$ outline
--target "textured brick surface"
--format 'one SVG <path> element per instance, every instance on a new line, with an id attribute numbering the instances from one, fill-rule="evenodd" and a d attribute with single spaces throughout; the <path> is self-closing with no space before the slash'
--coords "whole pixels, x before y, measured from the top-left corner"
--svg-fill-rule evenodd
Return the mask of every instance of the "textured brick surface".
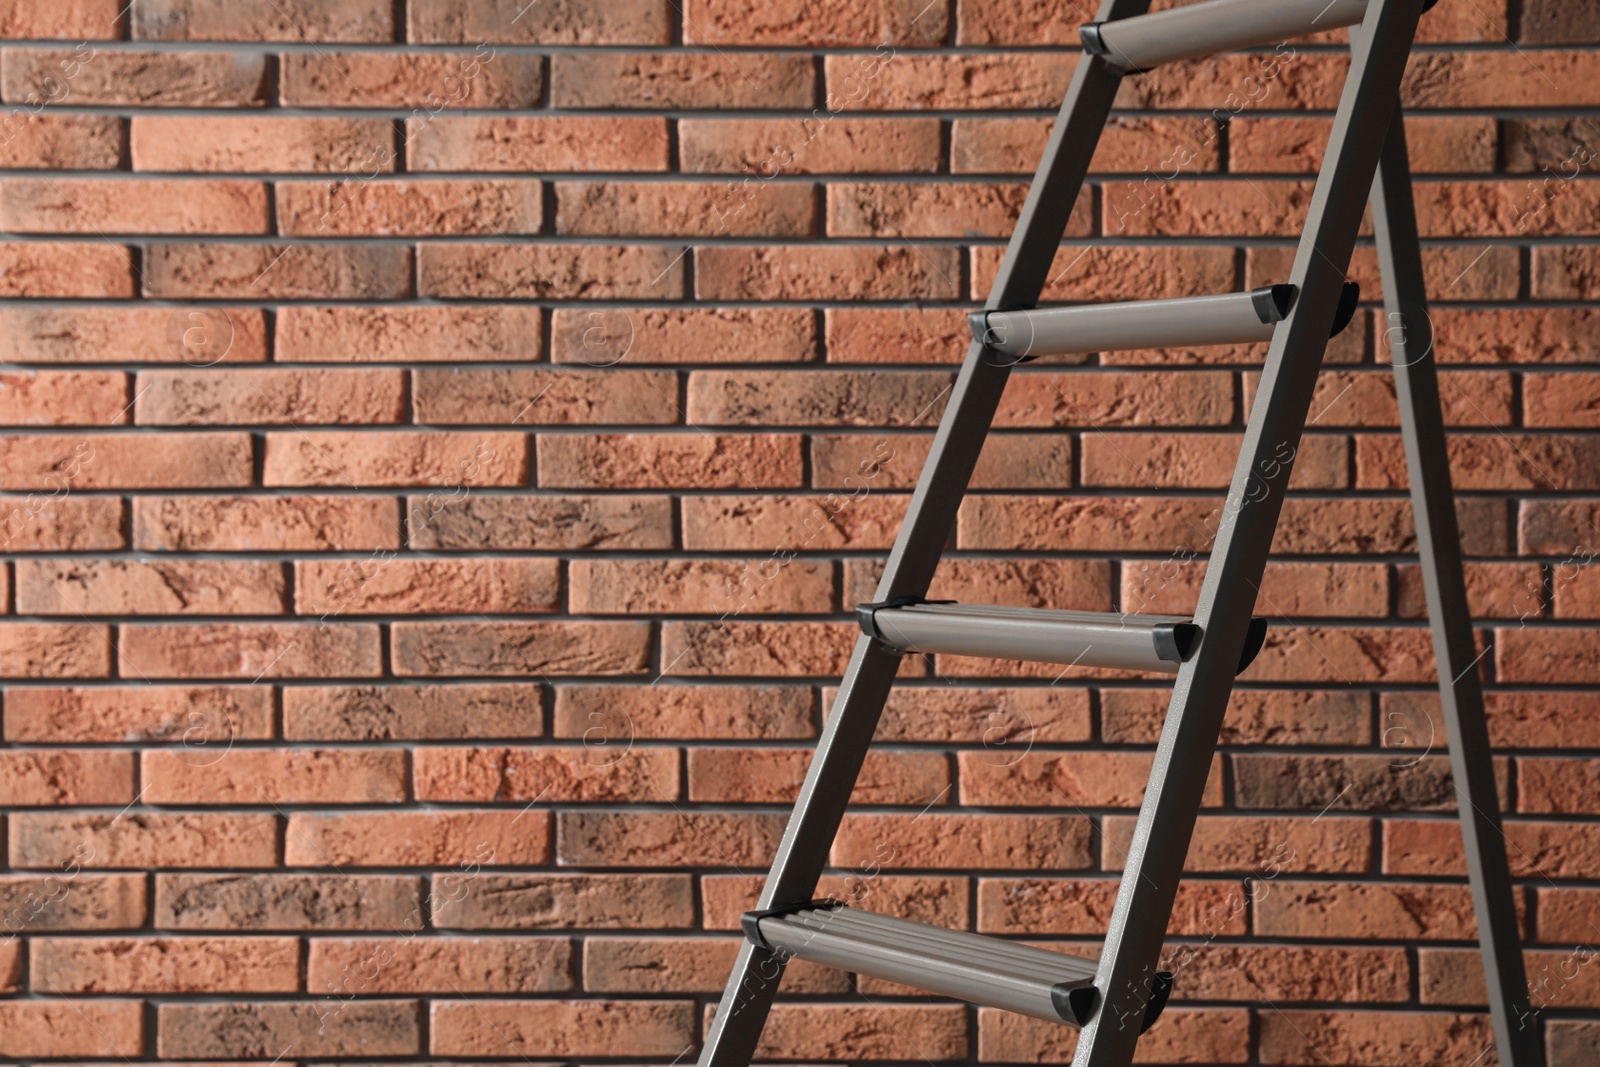
<path id="1" fill-rule="evenodd" d="M 859 634 L 851 609 L 871 600 L 970 341 L 966 313 L 986 297 L 1097 5 L 1093 0 L 0 0 L 0 999 L 0 1060 L 32 1063 L 668 1065 L 693 1058 Z M 1140 1043 L 1140 1063 L 1373 1066 L 1493 1060 L 1413 527 L 1378 257 L 1368 241 L 1352 256 L 1364 306 L 1328 350 L 1258 604 L 1270 636 L 1229 703 L 1163 955 L 1178 977 L 1171 1010 Z M 1441 0 L 1425 15 L 1403 89 L 1437 359 L 1510 862 L 1530 942 L 1527 962 L 1551 1067 L 1593 1067 L 1600 1000 L 1587 950 L 1600 923 L 1600 295 L 1600 16 L 1578 0 Z M 905 659 L 818 891 L 890 913 L 1090 956 L 1109 920 L 1172 688 L 1165 678 L 942 655 Z M 1012 372 L 929 596 L 1001 605 L 1182 614 L 1197 600 L 1269 346 L 1258 343 L 1046 357 Z M 1170 67 L 1125 80 L 1042 290 L 1047 303 L 1204 295 L 1283 281 L 1349 61 L 1344 31 Z M 823 1063 L 1068 1063 L 1077 1034 L 1041 1021 L 918 999 L 906 986 L 793 964 L 759 1059 Z"/>

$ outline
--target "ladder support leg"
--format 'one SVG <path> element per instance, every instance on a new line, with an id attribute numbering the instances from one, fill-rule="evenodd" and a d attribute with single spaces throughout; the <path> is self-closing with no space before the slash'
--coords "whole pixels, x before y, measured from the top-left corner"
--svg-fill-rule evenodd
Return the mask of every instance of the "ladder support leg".
<path id="1" fill-rule="evenodd" d="M 1466 596 L 1458 530 L 1402 116 L 1397 107 L 1389 129 L 1371 201 L 1385 296 L 1386 328 L 1394 371 L 1418 546 L 1439 680 L 1441 700 L 1499 1061 L 1505 1067 L 1542 1067 L 1544 1060 L 1537 1019 L 1530 1006 L 1505 838 L 1502 828 L 1471 617 Z"/>
<path id="2" fill-rule="evenodd" d="M 1371 0 L 1359 38 L 1289 282 L 1299 287 L 1299 300 L 1273 336 L 1193 620 L 1204 631 L 1200 650 L 1180 669 L 1127 858 L 1095 981 L 1103 998 L 1100 1013 L 1082 1030 L 1073 1063 L 1078 1067 L 1129 1067 L 1150 991 L 1239 658 L 1276 527 L 1291 466 L 1308 415 L 1314 386 L 1380 155 L 1380 142 L 1360 131 L 1387 127 L 1424 0 Z"/>

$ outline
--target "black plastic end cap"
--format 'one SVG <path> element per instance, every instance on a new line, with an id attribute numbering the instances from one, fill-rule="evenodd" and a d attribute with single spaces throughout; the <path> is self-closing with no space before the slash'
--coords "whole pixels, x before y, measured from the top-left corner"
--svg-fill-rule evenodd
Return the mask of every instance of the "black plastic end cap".
<path id="1" fill-rule="evenodd" d="M 1092 22 L 1080 26 L 1079 31 L 1080 40 L 1084 53 L 1092 55 L 1103 55 L 1107 54 L 1107 48 L 1101 33 L 1102 23 Z"/>
<path id="2" fill-rule="evenodd" d="M 759 924 L 763 919 L 783 916 L 806 910 L 830 910 L 846 906 L 844 902 L 833 898 L 822 898 L 814 900 L 784 905 L 768 909 L 745 912 L 741 915 L 740 926 L 745 939 L 752 944 L 765 950 L 772 951 L 772 947 L 761 934 Z"/>
<path id="3" fill-rule="evenodd" d="M 987 344 L 989 333 L 988 321 L 989 310 L 980 310 L 972 312 L 968 315 L 969 330 L 974 341 L 980 344 Z"/>
<path id="4" fill-rule="evenodd" d="M 879 607 L 884 605 L 873 603 L 865 603 L 856 605 L 855 614 L 859 625 L 863 633 L 881 642 L 882 636 L 876 625 L 875 614 Z"/>
<path id="5" fill-rule="evenodd" d="M 1146 1032 L 1159 1018 L 1169 998 L 1174 982 L 1174 975 L 1170 972 L 1157 972 L 1151 984 L 1151 994 L 1141 1026 L 1140 1033 Z"/>
<path id="6" fill-rule="evenodd" d="M 1283 321 L 1291 310 L 1298 292 L 1297 287 L 1290 283 L 1281 283 L 1252 290 L 1250 294 L 1253 306 L 1260 322 L 1264 324 L 1271 324 Z"/>
<path id="7" fill-rule="evenodd" d="M 1086 979 L 1078 981 L 1058 983 L 1050 988 L 1053 1007 L 1061 1018 L 1080 1027 L 1085 1026 L 1092 1018 L 1099 999 L 1098 991 L 1091 980 Z"/>
<path id="8" fill-rule="evenodd" d="M 1196 646 L 1202 629 L 1194 623 L 1167 623 L 1156 625 L 1153 629 L 1155 651 L 1159 659 L 1165 662 L 1180 663 L 1185 662 Z"/>
<path id="9" fill-rule="evenodd" d="M 1237 672 L 1241 673 L 1247 669 L 1254 660 L 1263 646 L 1267 628 L 1267 620 L 1262 617 L 1252 617 L 1248 625 L 1245 642 Z"/>
<path id="10" fill-rule="evenodd" d="M 1360 287 L 1358 282 L 1346 282 L 1342 289 L 1331 333 L 1330 338 L 1338 336 L 1351 322 L 1357 309 L 1360 299 Z"/>

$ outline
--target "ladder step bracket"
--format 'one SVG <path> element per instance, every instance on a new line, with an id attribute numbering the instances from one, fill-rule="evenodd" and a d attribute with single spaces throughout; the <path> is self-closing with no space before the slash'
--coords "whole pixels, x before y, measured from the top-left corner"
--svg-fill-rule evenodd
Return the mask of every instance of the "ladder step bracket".
<path id="1" fill-rule="evenodd" d="M 899 919 L 830 901 L 820 902 L 745 914 L 742 924 L 747 940 L 781 954 L 1040 1019 L 1081 1027 L 1092 1018 L 1100 1000 L 1094 982 L 1097 962 L 1009 941 Z M 1171 989 L 1171 975 L 1162 974 L 1153 984 L 1144 1026 L 1148 1027 L 1160 1015 Z"/>
<path id="2" fill-rule="evenodd" d="M 1167 63 L 1279 43 L 1291 39 L 1355 24 L 1365 19 L 1369 0 L 1204 0 L 1184 6 L 1108 22 L 1090 23 L 1079 28 L 1080 40 L 1086 53 L 1103 57 L 1108 63 L 1126 73 L 1142 73 Z"/>
<path id="3" fill-rule="evenodd" d="M 1248 292 L 1160 300 L 1078 305 L 1052 308 L 979 311 L 968 316 L 973 337 L 993 352 L 1026 360 L 1039 356 L 1149 348 L 1192 347 L 1267 341 L 1292 309 L 1298 293 L 1292 284 L 1275 284 Z M 1331 336 L 1341 333 L 1354 316 L 1361 295 L 1358 283 L 1344 284 Z"/>
<path id="4" fill-rule="evenodd" d="M 907 652 L 964 655 L 1174 674 L 1199 646 L 1202 630 L 1189 617 L 1050 610 L 935 602 L 895 602 L 859 605 L 857 615 L 864 632 L 892 648 Z M 1245 670 L 1263 645 L 1267 620 L 1252 618 L 1238 671 Z"/>

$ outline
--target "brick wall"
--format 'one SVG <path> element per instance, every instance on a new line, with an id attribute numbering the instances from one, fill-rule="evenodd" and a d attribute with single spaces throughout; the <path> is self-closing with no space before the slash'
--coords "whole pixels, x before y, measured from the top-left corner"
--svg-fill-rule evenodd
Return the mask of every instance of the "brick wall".
<path id="1" fill-rule="evenodd" d="M 846 608 L 870 594 L 964 349 L 964 311 L 984 295 L 1070 70 L 1085 0 L 134 0 L 0 0 L 0 288 L 3 704 L 0 1059 L 669 1063 L 698 1041 L 855 633 Z M 1172 930 L 1176 1002 L 1142 1046 L 1147 1062 L 1371 1065 L 1492 1063 L 1436 702 L 1381 317 L 1369 306 L 1330 350 L 1261 605 L 1281 621 L 1235 697 Z M 1600 186 L 1592 178 L 1600 103 L 1600 16 L 1576 0 L 1445 0 L 1427 18 L 1405 90 L 1471 584 L 1539 1017 L 1555 1067 L 1600 1063 L 1600 567 Z M 907 663 L 823 886 L 920 919 L 1090 951 L 1108 912 L 1167 694 L 1158 679 L 942 657 Z M 935 593 L 986 602 L 1167 612 L 1190 604 L 1264 351 L 1244 347 L 1041 361 L 1015 373 Z M 1127 82 L 1047 291 L 1056 300 L 1215 293 L 1282 280 L 1347 60 L 1333 34 L 1289 50 L 1180 66 Z M 1065 1062 L 1072 1032 L 796 964 L 767 1051 L 803 1061 Z M 1352 274 L 1377 295 L 1375 255 L 1362 247 Z"/>

